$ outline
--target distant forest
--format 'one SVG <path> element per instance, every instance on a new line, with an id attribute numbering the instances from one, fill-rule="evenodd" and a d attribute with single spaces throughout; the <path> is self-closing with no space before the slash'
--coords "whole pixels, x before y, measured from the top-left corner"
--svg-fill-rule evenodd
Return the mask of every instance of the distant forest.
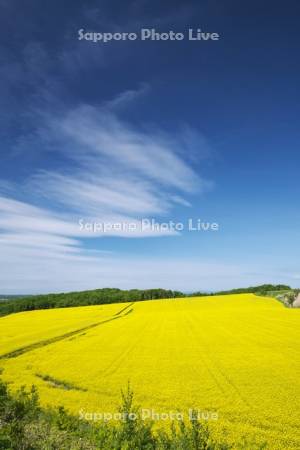
<path id="1" fill-rule="evenodd" d="M 222 295 L 244 293 L 255 293 L 261 295 L 267 295 L 268 292 L 273 291 L 290 290 L 291 288 L 285 285 L 279 285 L 265 284 L 265 285 L 221 291 L 212 293 L 198 292 L 188 294 L 178 291 L 159 289 L 154 289 L 140 290 L 136 289 L 128 290 L 123 290 L 115 288 L 107 288 L 76 292 L 52 294 L 18 297 L 11 299 L 0 301 L 0 316 L 2 316 L 17 312 L 43 309 L 60 308 L 104 304 L 150 300 L 166 298 L 195 297 L 201 296 Z"/>

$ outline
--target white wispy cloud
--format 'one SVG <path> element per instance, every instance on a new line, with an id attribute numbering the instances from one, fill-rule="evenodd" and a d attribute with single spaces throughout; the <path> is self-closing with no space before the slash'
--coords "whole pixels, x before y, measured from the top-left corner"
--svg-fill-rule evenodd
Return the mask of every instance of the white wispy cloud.
<path id="1" fill-rule="evenodd" d="M 134 89 L 129 89 L 118 94 L 112 99 L 104 103 L 104 107 L 112 111 L 118 111 L 122 109 L 135 102 L 142 97 L 143 97 L 150 92 L 150 85 L 146 83 L 142 83 L 138 88 Z"/>
<path id="2" fill-rule="evenodd" d="M 32 233 L 41 233 L 53 235 L 70 236 L 78 236 L 78 228 L 76 224 L 70 220 L 63 220 L 57 215 L 45 209 L 36 207 L 27 203 L 14 200 L 6 197 L 0 196 L 0 229 L 2 232 L 26 234 L 29 232 Z M 25 236 L 23 241 L 26 242 Z"/>
<path id="3" fill-rule="evenodd" d="M 43 133 L 47 142 L 53 141 L 57 144 L 55 150 L 70 162 L 57 171 L 40 170 L 33 174 L 27 184 L 31 190 L 45 197 L 56 205 L 62 205 L 69 211 L 91 218 L 105 220 L 132 221 L 150 216 L 167 216 L 176 205 L 191 206 L 191 201 L 185 196 L 199 195 L 204 191 L 211 188 L 211 182 L 201 178 L 181 156 L 182 151 L 186 149 L 186 133 L 183 139 L 185 147 L 181 148 L 181 140 L 177 141 L 158 130 L 141 130 L 119 119 L 112 111 L 105 106 L 97 108 L 88 106 L 81 106 L 57 118 L 47 115 L 45 119 L 46 123 Z M 198 153 L 207 152 L 207 146 L 199 139 Z M 193 148 L 195 148 L 195 135 L 193 135 Z"/>
<path id="4" fill-rule="evenodd" d="M 33 249 L 37 248 L 50 249 L 53 251 L 55 251 L 70 253 L 80 252 L 79 243 L 77 240 L 68 238 L 61 236 L 54 235 L 43 233 L 37 233 L 32 230 L 30 232 L 26 232 L 18 233 L 17 231 L 10 233 L 6 232 L 0 234 L 0 245 L 3 251 L 4 246 L 8 247 L 15 246 L 19 249 L 23 248 L 26 249 Z"/>
<path id="5" fill-rule="evenodd" d="M 113 114 L 107 111 L 88 106 L 83 106 L 72 111 L 63 119 L 53 123 L 53 129 L 62 133 L 75 145 L 76 152 L 69 151 L 69 156 L 77 159 L 83 164 L 98 170 L 102 174 L 107 164 L 114 168 L 114 172 L 121 171 L 126 175 L 133 172 L 149 179 L 153 182 L 158 182 L 162 186 L 178 189 L 187 192 L 192 192 L 199 186 L 201 179 L 184 161 L 179 155 L 179 150 L 177 142 L 169 136 L 164 136 L 157 130 L 151 133 L 139 130 L 121 121 Z M 198 148 L 199 154 L 202 148 Z"/>
<path id="6" fill-rule="evenodd" d="M 133 278 L 140 273 L 141 277 L 153 276 L 152 285 L 159 281 L 163 266 L 154 263 L 150 266 L 143 260 L 139 263 L 120 261 L 118 256 L 109 256 L 105 253 L 94 252 L 85 246 L 83 239 L 108 236 L 131 237 L 157 237 L 179 234 L 168 230 L 142 229 L 141 219 L 154 217 L 167 219 L 175 207 L 191 207 L 191 195 L 199 195 L 211 185 L 198 175 L 182 156 L 185 150 L 186 136 L 178 140 L 157 129 L 139 129 L 116 116 L 119 107 L 139 96 L 140 92 L 128 91 L 114 98 L 110 103 L 97 108 L 84 105 L 63 113 L 42 115 L 38 121 L 39 127 L 27 142 L 41 148 L 51 143 L 53 154 L 69 162 L 59 166 L 55 171 L 42 167 L 31 174 L 32 175 L 14 190 L 11 184 L 8 191 L 5 179 L 0 185 L 0 230 L 1 262 L 4 266 L 0 279 L 2 289 L 18 290 L 13 281 L 24 291 L 35 283 L 36 290 L 53 290 L 54 284 L 59 289 L 70 289 L 78 276 L 78 289 L 102 285 L 133 286 Z M 79 227 L 79 218 L 90 222 L 136 224 L 135 231 L 129 231 L 125 228 L 93 232 Z M 23 201 L 18 200 L 17 191 L 24 186 Z M 203 151 L 201 139 L 199 141 L 199 154 Z M 193 135 L 193 148 L 196 140 Z M 99 249 L 99 241 L 95 248 Z"/>
<path id="7" fill-rule="evenodd" d="M 125 215 L 102 214 L 98 216 L 81 217 L 70 212 L 63 213 L 58 213 L 48 209 L 35 207 L 27 203 L 17 201 L 4 197 L 0 197 L 0 230 L 2 238 L 7 233 L 18 233 L 21 242 L 22 238 L 27 247 L 28 243 L 27 238 L 29 233 L 32 237 L 36 234 L 39 238 L 39 242 L 42 247 L 42 237 L 43 235 L 47 244 L 49 241 L 49 236 L 58 236 L 75 238 L 79 239 L 84 238 L 94 238 L 108 236 L 135 237 L 153 237 L 164 236 L 174 234 L 167 230 L 143 229 L 139 220 Z M 79 217 L 89 222 L 110 223 L 135 224 L 137 229 L 129 232 L 125 226 L 123 230 L 113 229 L 104 233 L 100 230 L 91 233 L 89 230 L 81 227 L 79 221 Z"/>
<path id="8" fill-rule="evenodd" d="M 95 168 L 91 168 L 91 171 L 83 170 L 79 171 L 71 176 L 52 172 L 42 171 L 31 178 L 31 187 L 47 196 L 76 210 L 82 213 L 97 215 L 99 217 L 105 213 L 122 213 L 142 215 L 149 214 L 159 214 L 170 208 L 170 202 L 158 193 L 153 191 L 153 187 L 140 179 L 116 177 L 112 174 L 101 177 L 93 173 Z"/>

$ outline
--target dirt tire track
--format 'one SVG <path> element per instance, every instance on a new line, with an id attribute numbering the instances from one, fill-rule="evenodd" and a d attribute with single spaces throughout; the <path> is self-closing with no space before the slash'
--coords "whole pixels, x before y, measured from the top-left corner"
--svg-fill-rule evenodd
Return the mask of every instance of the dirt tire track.
<path id="1" fill-rule="evenodd" d="M 28 352 L 47 346 L 60 341 L 64 340 L 77 335 L 85 331 L 99 326 L 112 321 L 120 319 L 126 316 L 128 314 L 121 314 L 133 305 L 129 304 L 127 307 L 122 309 L 119 314 L 104 320 L 87 326 L 64 334 L 48 339 L 39 341 L 35 343 L 25 346 L 2 355 L 0 355 L 0 360 L 6 359 L 15 358 Z"/>

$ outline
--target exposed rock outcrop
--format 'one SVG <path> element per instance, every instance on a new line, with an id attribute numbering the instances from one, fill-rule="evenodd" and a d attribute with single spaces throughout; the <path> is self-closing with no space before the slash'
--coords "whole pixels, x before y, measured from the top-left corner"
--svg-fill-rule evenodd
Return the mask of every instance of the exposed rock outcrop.
<path id="1" fill-rule="evenodd" d="M 296 298 L 293 303 L 293 307 L 300 307 L 300 293 L 298 293 L 296 297 Z"/>

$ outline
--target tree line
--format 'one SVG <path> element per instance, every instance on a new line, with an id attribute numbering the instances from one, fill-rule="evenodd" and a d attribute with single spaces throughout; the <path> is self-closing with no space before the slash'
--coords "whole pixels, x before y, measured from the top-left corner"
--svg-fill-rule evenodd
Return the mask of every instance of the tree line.
<path id="1" fill-rule="evenodd" d="M 11 299 L 0 301 L 0 316 L 2 316 L 17 312 L 44 309 L 72 307 L 116 303 L 141 301 L 168 298 L 193 297 L 245 293 L 254 293 L 262 295 L 267 295 L 268 291 L 274 291 L 287 290 L 292 289 L 288 286 L 284 285 L 280 285 L 264 284 L 266 285 L 255 286 L 211 293 L 203 292 L 198 292 L 187 294 L 176 290 L 156 289 L 138 290 L 140 289 L 123 290 L 115 288 L 106 288 L 76 292 L 49 294 L 19 297 Z"/>

